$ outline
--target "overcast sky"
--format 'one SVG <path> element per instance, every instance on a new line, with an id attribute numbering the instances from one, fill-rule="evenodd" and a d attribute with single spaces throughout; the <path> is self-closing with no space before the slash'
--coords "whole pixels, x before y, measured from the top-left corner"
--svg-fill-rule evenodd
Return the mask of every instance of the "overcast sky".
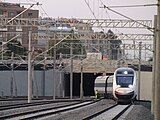
<path id="1" fill-rule="evenodd" d="M 38 9 L 40 12 L 40 16 L 46 16 L 45 11 L 47 14 L 47 16 L 54 17 L 58 17 L 77 18 L 94 18 L 92 13 L 87 5 L 84 0 L 5 0 L 5 2 L 20 3 L 34 3 L 38 2 L 42 4 L 42 6 L 40 7 L 34 7 L 34 9 Z M 117 19 L 122 18 L 124 18 L 112 12 L 107 10 L 107 12 L 106 13 L 106 9 L 98 8 L 101 7 L 101 1 L 107 6 L 126 5 L 137 5 L 154 4 L 158 2 L 155 0 L 86 0 L 89 4 L 92 10 L 97 18 L 107 18 L 107 17 L 112 19 L 113 18 L 117 18 Z M 156 14 L 156 6 L 151 6 L 153 7 L 143 7 L 125 8 L 115 8 L 113 9 L 128 16 L 134 19 L 153 19 L 154 14 Z M 43 10 L 44 8 L 44 12 Z"/>
<path id="2" fill-rule="evenodd" d="M 21 3 L 23 6 L 23 3 L 36 3 L 38 2 L 42 4 L 41 6 L 34 6 L 33 9 L 36 9 L 40 11 L 40 16 L 45 17 L 49 16 L 50 17 L 56 18 L 60 17 L 69 18 L 95 18 L 116 19 L 125 19 L 125 18 L 110 11 L 106 9 L 100 8 L 102 6 L 101 2 L 107 6 L 115 6 L 120 5 L 118 6 L 135 5 L 141 5 L 156 4 L 157 2 L 157 0 L 86 0 L 87 2 L 88 4 L 89 2 L 90 10 L 85 1 L 85 0 L 5 0 L 5 2 L 17 3 Z M 131 18 L 135 20 L 139 19 L 146 20 L 153 20 L 157 10 L 157 7 L 155 6 L 146 7 L 142 6 L 143 7 L 137 7 L 111 8 L 114 10 Z M 121 32 L 119 33 L 124 33 L 124 31 L 130 33 L 134 33 L 135 31 L 134 32 L 124 29 L 119 31 Z M 141 32 L 146 33 L 146 29 L 145 31 L 141 31 Z M 118 32 L 113 29 L 111 29 L 115 32 Z M 93 16 L 92 12 L 94 13 L 95 17 Z M 30 6 L 26 6 L 24 7 L 28 7 Z M 138 33 L 140 32 L 138 31 L 137 31 Z"/>

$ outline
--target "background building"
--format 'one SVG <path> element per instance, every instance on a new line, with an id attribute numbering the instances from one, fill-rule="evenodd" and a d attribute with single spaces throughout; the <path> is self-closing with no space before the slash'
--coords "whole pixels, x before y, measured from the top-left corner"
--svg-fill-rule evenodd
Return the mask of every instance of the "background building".
<path id="1" fill-rule="evenodd" d="M 17 35 L 20 34 L 17 38 L 15 38 L 12 42 L 10 46 L 14 47 L 14 51 L 15 50 L 15 46 L 12 43 L 17 43 L 18 41 L 19 45 L 21 45 L 27 49 L 28 47 L 28 36 L 29 30 L 30 30 L 35 33 L 35 31 L 36 33 L 38 28 L 36 27 L 14 26 L 0 26 L 0 42 L 3 43 L 1 42 L 6 42 Z M 22 18 L 28 18 L 26 19 L 33 18 L 38 18 L 39 16 L 39 11 L 37 10 L 28 9 L 28 10 L 21 14 L 20 13 L 26 9 L 28 8 L 25 8 L 19 4 L 8 3 L 0 2 L 0 17 L 7 18 L 12 18 L 16 16 L 17 16 L 15 19 Z M 37 41 L 32 41 L 32 46 L 35 47 L 37 46 Z M 4 48 L 2 49 L 7 49 L 6 47 L 8 46 L 3 46 Z M 18 14 L 19 16 L 18 15 L 17 17 Z"/>

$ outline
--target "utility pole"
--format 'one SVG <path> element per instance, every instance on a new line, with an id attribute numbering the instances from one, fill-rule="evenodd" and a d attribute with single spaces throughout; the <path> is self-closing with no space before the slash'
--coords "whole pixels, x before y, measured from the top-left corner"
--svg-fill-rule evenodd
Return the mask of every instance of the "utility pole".
<path id="1" fill-rule="evenodd" d="M 73 88 L 73 47 L 72 49 L 73 46 L 71 42 L 70 51 L 70 61 L 71 59 L 70 64 L 70 99 L 72 99 L 73 95 L 72 97 L 73 94 L 73 90 L 72 92 Z"/>
<path id="2" fill-rule="evenodd" d="M 56 76 L 55 78 L 56 74 L 56 48 L 54 46 L 54 50 L 53 61 L 53 100 L 55 100 L 55 93 L 56 93 L 55 89 L 56 91 L 55 86 L 56 88 L 55 82 L 56 84 L 55 80 Z"/>
<path id="3" fill-rule="evenodd" d="M 42 79 L 42 88 L 41 86 L 42 90 L 42 96 L 45 96 L 45 78 L 46 66 L 46 53 L 44 56 L 45 60 L 44 58 L 43 72 L 42 76 L 43 74 Z"/>
<path id="4" fill-rule="evenodd" d="M 83 57 L 82 59 L 83 53 L 83 46 L 81 46 L 81 79 L 80 83 L 81 81 L 80 86 L 80 99 L 83 100 L 83 94 L 84 96 L 83 89 Z"/>
<path id="5" fill-rule="evenodd" d="M 134 50 L 134 60 L 136 57 L 136 52 L 135 49 L 136 51 L 135 41 L 136 40 L 133 40 Z"/>
<path id="6" fill-rule="evenodd" d="M 155 72 L 156 70 L 155 79 L 155 102 L 154 111 L 155 109 L 154 114 L 154 119 L 156 120 L 160 120 L 160 73 L 159 75 L 160 67 L 160 0 L 158 0 L 157 9 L 157 32 L 156 47 L 156 63 Z"/>
<path id="7" fill-rule="evenodd" d="M 64 92 L 65 94 L 64 89 L 64 81 L 62 77 L 63 71 L 63 66 L 62 57 L 62 53 L 60 53 L 59 57 L 60 67 L 59 65 L 60 77 L 60 90 L 61 92 L 59 93 L 62 93 L 62 97 L 64 98 Z"/>
<path id="8" fill-rule="evenodd" d="M 13 98 L 13 78 L 14 80 L 13 73 L 13 55 L 14 55 L 12 51 L 11 59 L 12 63 L 11 61 L 11 85 L 10 83 L 11 87 L 10 85 L 11 94 L 11 98 Z"/>
<path id="9" fill-rule="evenodd" d="M 15 97 L 17 97 L 17 86 L 14 73 L 14 60 L 13 62 L 14 58 L 14 52 L 12 52 L 11 59 L 11 91 L 12 95 L 11 93 L 12 97 L 14 96 L 13 93 L 15 92 Z M 14 89 L 13 90 L 13 88 L 14 88 Z M 16 91 L 14 91 L 14 90 L 15 90 Z"/>
<path id="10" fill-rule="evenodd" d="M 1 56 L 1 60 L 3 60 L 3 52 L 4 50 L 3 45 L 3 41 L 2 44 L 2 51 Z"/>
<path id="11" fill-rule="evenodd" d="M 141 83 L 140 85 L 141 77 L 141 54 L 142 46 L 142 42 L 139 42 L 139 62 L 138 66 L 139 64 L 138 70 L 139 68 L 138 73 L 138 100 L 140 100 L 140 87 Z"/>
<path id="12" fill-rule="evenodd" d="M 154 18 L 154 33 L 153 48 L 153 70 L 152 75 L 153 73 L 152 84 L 152 96 L 151 107 L 151 111 L 153 115 L 154 113 L 155 99 L 155 78 L 156 70 L 155 72 L 156 62 L 156 44 L 157 30 L 156 32 L 157 28 L 157 15 L 155 15 Z"/>
<path id="13" fill-rule="evenodd" d="M 31 31 L 29 31 L 29 41 L 28 46 L 29 44 L 28 49 L 28 103 L 32 102 L 31 101 L 32 93 L 32 85 L 31 72 L 32 68 L 31 70 L 32 65 L 31 60 Z"/>
<path id="14" fill-rule="evenodd" d="M 81 57 L 81 75 L 80 88 L 80 99 L 83 100 L 83 61 Z"/>

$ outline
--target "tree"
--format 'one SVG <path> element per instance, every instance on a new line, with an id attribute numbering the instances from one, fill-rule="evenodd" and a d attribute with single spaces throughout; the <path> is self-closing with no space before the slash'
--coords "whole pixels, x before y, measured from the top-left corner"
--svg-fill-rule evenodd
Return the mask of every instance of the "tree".
<path id="1" fill-rule="evenodd" d="M 25 56 L 27 55 L 27 49 L 26 48 L 22 46 L 20 42 L 16 40 L 12 40 L 14 41 L 7 43 L 7 47 L 9 51 L 10 50 L 11 51 L 7 54 L 10 55 L 11 55 L 12 52 L 14 52 L 14 53 L 19 55 L 22 56 L 22 55 Z"/>
<path id="2" fill-rule="evenodd" d="M 81 48 L 83 48 L 83 55 L 86 54 L 85 47 L 84 47 L 82 42 L 79 40 L 65 40 L 60 44 L 67 44 L 65 45 L 67 46 L 63 45 L 63 49 L 61 46 L 60 49 L 57 45 L 58 50 L 57 48 L 56 53 L 57 54 L 59 55 L 60 53 L 65 54 L 70 54 L 70 44 L 73 44 L 73 55 L 82 55 L 81 51 L 82 53 Z M 52 53 L 51 54 L 53 55 L 53 51 L 51 51 Z"/>

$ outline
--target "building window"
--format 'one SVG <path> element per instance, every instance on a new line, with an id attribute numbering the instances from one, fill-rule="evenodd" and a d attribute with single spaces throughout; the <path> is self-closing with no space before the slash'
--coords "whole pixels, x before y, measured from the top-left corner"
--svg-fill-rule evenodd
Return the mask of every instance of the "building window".
<path id="1" fill-rule="evenodd" d="M 3 16 L 7 17 L 8 15 L 7 11 L 4 11 L 3 14 Z"/>
<path id="2" fill-rule="evenodd" d="M 22 38 L 18 37 L 17 40 L 18 41 L 22 44 Z"/>
<path id="3" fill-rule="evenodd" d="M 14 15 L 14 12 L 9 12 L 9 17 L 14 17 L 15 13 Z"/>
<path id="4" fill-rule="evenodd" d="M 0 16 L 4 15 L 3 14 L 3 11 L 1 9 L 0 11 Z"/>
<path id="5" fill-rule="evenodd" d="M 13 26 L 9 26 L 9 31 L 11 31 L 15 30 L 15 27 Z"/>
<path id="6" fill-rule="evenodd" d="M 33 14 L 32 13 L 28 13 L 28 17 L 31 17 Z"/>

